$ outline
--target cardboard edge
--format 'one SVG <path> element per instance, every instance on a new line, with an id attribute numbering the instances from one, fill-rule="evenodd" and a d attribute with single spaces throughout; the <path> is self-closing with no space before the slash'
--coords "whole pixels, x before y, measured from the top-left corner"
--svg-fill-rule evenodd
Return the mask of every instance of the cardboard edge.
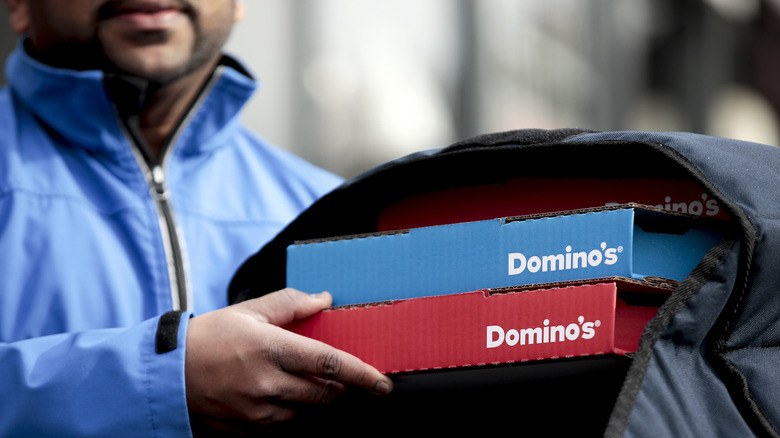
<path id="1" fill-rule="evenodd" d="M 623 203 L 600 206 L 516 216 L 499 217 L 468 222 L 479 222 L 500 220 L 503 224 L 508 223 L 593 213 L 621 210 L 634 210 L 637 214 L 636 224 L 644 229 L 658 230 L 659 226 L 648 226 L 647 222 L 657 223 L 662 221 L 663 225 L 660 228 L 675 229 L 669 225 L 677 220 L 677 224 L 684 223 L 686 228 L 693 227 L 694 222 L 698 227 L 704 224 L 703 228 L 716 229 L 721 229 L 725 221 L 721 219 L 708 218 L 688 213 L 668 210 L 654 206 L 637 203 Z M 407 234 L 411 233 L 415 228 L 351 234 L 318 238 L 295 240 L 290 245 L 301 245 L 314 243 L 331 242 L 366 238 Z M 434 225 L 422 228 L 458 225 L 454 224 Z"/>
<path id="2" fill-rule="evenodd" d="M 647 276 L 642 279 L 637 279 L 625 277 L 613 276 L 578 280 L 542 283 L 494 288 L 488 288 L 445 295 L 472 294 L 480 291 L 486 297 L 496 294 L 554 289 L 609 283 L 615 283 L 619 292 L 648 294 L 659 295 L 662 299 L 669 296 L 679 284 L 677 280 Z M 329 311 L 359 308 L 395 305 L 399 302 L 410 300 L 435 298 L 442 295 L 425 296 L 372 302 L 348 304 L 333 306 L 322 311 Z"/>

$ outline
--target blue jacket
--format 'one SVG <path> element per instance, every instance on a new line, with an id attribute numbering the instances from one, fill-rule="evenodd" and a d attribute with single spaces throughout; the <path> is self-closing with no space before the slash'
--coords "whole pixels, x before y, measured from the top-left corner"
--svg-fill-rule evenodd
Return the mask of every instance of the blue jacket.
<path id="1" fill-rule="evenodd" d="M 239 121 L 239 111 L 257 85 L 239 66 L 220 66 L 174 139 L 159 169 L 147 165 L 106 93 L 103 74 L 97 71 L 78 72 L 51 68 L 32 59 L 20 46 L 6 62 L 10 86 L 0 90 L 0 376 L 0 436 L 190 436 L 184 381 L 185 336 L 188 316 L 227 305 L 227 285 L 236 268 L 309 204 L 341 182 L 339 178 L 263 141 L 246 130 Z M 163 319 L 168 333 L 176 336 L 155 352 L 161 314 L 181 308 L 185 316 Z"/>

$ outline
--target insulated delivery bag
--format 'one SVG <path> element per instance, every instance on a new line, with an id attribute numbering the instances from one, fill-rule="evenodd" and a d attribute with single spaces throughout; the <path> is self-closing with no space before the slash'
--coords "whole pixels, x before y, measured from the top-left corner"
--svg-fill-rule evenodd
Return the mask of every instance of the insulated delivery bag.
<path id="1" fill-rule="evenodd" d="M 315 327 L 328 327 L 322 336 L 332 335 L 349 319 L 356 323 L 336 338 L 363 348 L 372 336 L 393 337 L 390 358 L 407 368 L 390 371 L 396 387 L 389 397 L 375 398 L 352 392 L 333 405 L 302 410 L 295 421 L 275 426 L 280 432 L 317 431 L 326 423 L 350 434 L 376 430 L 392 432 L 472 432 L 489 435 L 507 427 L 521 435 L 641 437 L 648 436 L 735 437 L 780 436 L 780 372 L 780 151 L 777 147 L 687 133 L 637 132 L 600 132 L 566 129 L 510 131 L 479 136 L 439 149 L 416 153 L 371 169 L 317 201 L 239 268 L 227 293 L 232 304 L 285 288 L 297 272 L 287 272 L 292 247 L 314 255 L 290 266 L 311 266 L 321 245 L 328 262 L 323 272 L 337 276 L 369 258 L 379 276 L 397 261 L 385 283 L 410 273 L 403 288 L 424 284 L 414 297 L 390 295 L 383 303 L 358 303 L 361 292 L 377 280 L 367 274 L 357 289 L 358 298 L 290 329 L 316 338 Z M 593 221 L 593 228 L 557 227 L 549 238 L 570 239 L 541 254 L 523 250 L 520 243 L 492 245 L 502 251 L 498 264 L 514 272 L 579 268 L 578 276 L 548 276 L 507 287 L 500 279 L 495 286 L 468 283 L 463 290 L 450 290 L 447 282 L 472 264 L 441 274 L 461 257 L 442 264 L 406 239 L 447 229 L 432 245 L 449 254 L 456 254 L 459 230 L 469 230 L 481 221 L 489 221 L 486 233 L 521 220 L 562 221 L 576 215 L 611 212 L 625 209 L 638 214 L 611 214 L 610 219 L 621 221 L 634 247 L 614 244 L 612 237 L 572 244 L 609 225 Z M 481 350 L 468 350 L 466 358 L 485 355 L 486 359 L 425 367 L 452 352 L 466 351 L 466 341 L 454 335 L 474 317 L 496 311 L 487 305 L 500 296 L 516 304 L 499 304 L 504 319 L 530 312 L 540 318 L 526 327 L 484 323 L 478 334 Z M 635 276 L 636 266 L 590 276 L 581 268 L 625 258 L 630 251 L 647 272 Z M 510 343 L 517 352 L 525 342 L 540 350 L 531 356 L 494 360 L 487 356 Z M 605 349 L 574 355 L 571 349 L 600 335 L 610 329 Z M 678 257 L 694 257 L 681 275 L 653 275 L 656 262 L 678 267 Z M 587 314 L 591 292 L 606 304 L 606 316 L 597 319 Z M 678 240 L 691 227 L 705 231 L 703 240 Z M 342 266 L 330 245 L 337 243 L 347 249 Z M 447 330 L 428 345 L 422 344 L 437 326 Z M 482 251 L 471 233 L 467 254 Z M 650 262 L 641 259 L 642 245 L 656 255 Z M 645 226 L 645 210 L 662 219 Z M 426 283 L 428 266 L 440 276 Z M 348 259 L 359 247 L 363 258 Z M 559 322 L 551 315 L 568 311 Z M 483 274 L 467 271 L 469 280 Z"/>

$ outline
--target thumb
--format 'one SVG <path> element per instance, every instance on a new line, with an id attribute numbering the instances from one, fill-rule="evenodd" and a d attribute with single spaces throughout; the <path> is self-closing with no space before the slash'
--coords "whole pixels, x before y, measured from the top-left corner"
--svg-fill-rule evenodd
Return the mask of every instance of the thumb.
<path id="1" fill-rule="evenodd" d="M 305 318 L 329 307 L 332 303 L 332 296 L 327 292 L 315 294 L 304 293 L 294 289 L 287 288 L 238 304 L 251 313 L 253 317 L 263 322 L 278 326 L 284 325 L 296 320 Z"/>

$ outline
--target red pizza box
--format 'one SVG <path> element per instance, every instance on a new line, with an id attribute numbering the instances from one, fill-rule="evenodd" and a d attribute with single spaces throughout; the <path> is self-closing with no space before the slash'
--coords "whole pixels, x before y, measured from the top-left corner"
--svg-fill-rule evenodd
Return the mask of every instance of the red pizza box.
<path id="1" fill-rule="evenodd" d="M 688 179 L 667 177 L 649 178 L 604 178 L 552 177 L 523 177 L 511 178 L 501 183 L 456 187 L 422 193 L 399 201 L 384 208 L 379 214 L 377 231 L 388 231 L 481 220 L 512 216 L 528 215 L 630 203 L 644 204 L 671 211 L 719 219 L 727 218 L 726 214 L 716 201 L 703 190 L 700 185 Z"/>
<path id="2" fill-rule="evenodd" d="M 332 308 L 290 325 L 288 329 L 323 342 L 350 353 L 388 374 L 479 366 L 607 355 L 625 356 L 637 350 L 640 336 L 646 324 L 658 312 L 655 305 L 634 305 L 621 291 L 620 282 L 613 282 L 543 289 L 494 291 L 486 290 Z"/>

